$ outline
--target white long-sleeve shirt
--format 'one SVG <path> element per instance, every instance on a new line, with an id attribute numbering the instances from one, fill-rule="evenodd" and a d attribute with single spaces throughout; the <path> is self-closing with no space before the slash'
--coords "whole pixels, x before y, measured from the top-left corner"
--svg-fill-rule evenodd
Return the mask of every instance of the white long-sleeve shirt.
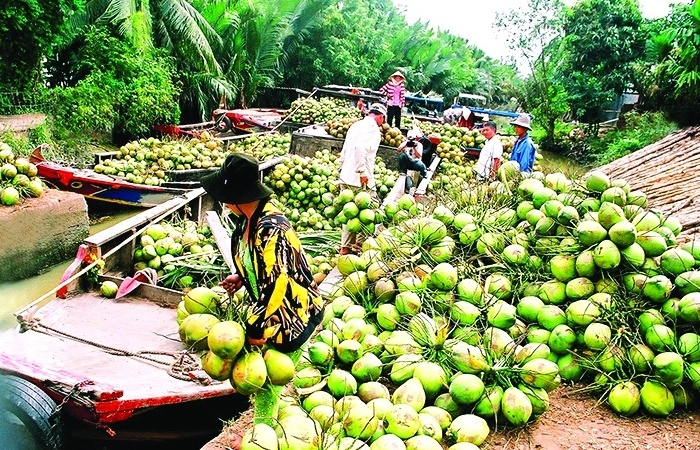
<path id="1" fill-rule="evenodd" d="M 503 152 L 503 147 L 498 135 L 494 135 L 491 139 L 487 140 L 484 146 L 480 151 L 478 160 L 475 168 L 478 178 L 481 180 L 489 179 L 493 168 L 493 163 L 495 159 L 501 159 Z"/>
<path id="2" fill-rule="evenodd" d="M 375 188 L 374 169 L 375 161 L 378 148 L 381 141 L 381 134 L 380 129 L 373 117 L 368 115 L 363 119 L 353 124 L 348 130 L 339 160 L 340 166 L 340 173 L 339 178 L 342 183 L 350 186 L 361 187 L 360 176 L 366 176 L 368 179 L 367 187 L 371 189 Z"/>

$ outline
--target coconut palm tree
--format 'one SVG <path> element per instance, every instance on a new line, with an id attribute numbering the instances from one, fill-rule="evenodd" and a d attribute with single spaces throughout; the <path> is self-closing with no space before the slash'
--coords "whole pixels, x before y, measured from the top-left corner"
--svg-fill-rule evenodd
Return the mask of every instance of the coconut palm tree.
<path id="1" fill-rule="evenodd" d="M 69 22 L 70 28 L 76 33 L 92 24 L 109 24 L 115 26 L 121 35 L 132 42 L 135 48 L 145 52 L 155 47 L 165 48 L 178 58 L 185 58 L 205 70 L 216 72 L 220 70 L 213 51 L 213 46 L 220 45 L 220 37 L 199 12 L 188 0 L 92 0 L 87 2 L 84 8 L 72 16 Z"/>

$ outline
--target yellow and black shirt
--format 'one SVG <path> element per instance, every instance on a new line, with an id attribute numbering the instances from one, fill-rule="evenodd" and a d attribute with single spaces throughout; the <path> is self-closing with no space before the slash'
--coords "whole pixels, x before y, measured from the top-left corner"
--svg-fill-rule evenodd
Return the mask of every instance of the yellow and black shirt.
<path id="1" fill-rule="evenodd" d="M 248 240 L 244 242 L 242 237 L 245 223 L 237 227 L 232 238 L 232 252 L 236 269 L 241 276 L 247 291 L 253 301 L 247 317 L 246 332 L 249 337 L 256 339 L 265 339 L 277 349 L 284 352 L 291 352 L 297 349 L 305 342 L 322 319 L 324 302 L 313 277 L 298 237 L 289 220 L 271 203 L 263 199 L 252 218 L 254 225 Z"/>

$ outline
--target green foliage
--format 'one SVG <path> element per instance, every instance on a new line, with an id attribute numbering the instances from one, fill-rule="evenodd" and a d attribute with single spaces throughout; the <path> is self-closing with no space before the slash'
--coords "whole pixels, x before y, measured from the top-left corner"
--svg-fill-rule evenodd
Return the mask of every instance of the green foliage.
<path id="1" fill-rule="evenodd" d="M 631 111 L 621 116 L 622 127 L 605 133 L 601 133 L 599 137 L 588 140 L 589 152 L 585 155 L 581 155 L 582 162 L 595 166 L 603 165 L 627 155 L 661 139 L 677 129 L 677 125 L 667 119 L 662 112 L 650 112 L 640 113 L 636 111 Z"/>
<path id="2" fill-rule="evenodd" d="M 665 28 L 647 43 L 647 51 L 656 63 L 653 67 L 652 77 L 653 83 L 648 94 L 652 104 L 668 111 L 673 118 L 683 125 L 692 125 L 700 123 L 699 116 L 697 112 L 700 107 L 700 0 L 695 0 L 692 5 L 674 5 L 672 12 L 667 19 Z"/>
<path id="3" fill-rule="evenodd" d="M 88 72 L 88 76 L 72 87 L 51 89 L 46 96 L 60 132 L 83 133 L 90 136 L 96 133 L 117 133 L 134 137 L 146 135 L 153 123 L 173 123 L 179 118 L 179 111 L 176 100 L 180 92 L 172 79 L 175 72 L 171 59 L 154 54 L 138 52 L 126 42 L 110 36 L 103 30 L 99 29 L 88 35 L 77 70 Z"/>
<path id="4" fill-rule="evenodd" d="M 561 37 L 563 33 L 561 17 L 564 4 L 559 0 L 529 0 L 527 7 L 514 9 L 498 18 L 497 26 L 507 38 L 508 46 L 518 57 L 518 61 L 530 70 L 530 75 L 518 97 L 522 107 L 527 111 L 535 113 L 535 119 L 545 130 L 544 142 L 551 144 L 554 140 L 554 134 L 557 121 L 568 109 L 568 97 L 562 81 L 560 62 L 562 58 Z"/>
<path id="5" fill-rule="evenodd" d="M 14 0 L 4 2 L 0 10 L 0 72 L 0 91 L 30 91 L 40 86 L 42 63 L 43 58 L 48 54 L 52 46 L 59 38 L 59 30 L 68 13 L 79 4 L 81 0 Z"/>
<path id="6" fill-rule="evenodd" d="M 645 35 L 639 31 L 642 21 L 638 0 L 582 0 L 566 11 L 563 26 L 565 36 L 563 42 L 563 66 L 562 71 L 572 110 L 576 119 L 588 122 L 596 122 L 607 104 L 622 93 L 627 84 L 631 82 L 632 65 L 643 56 Z"/>

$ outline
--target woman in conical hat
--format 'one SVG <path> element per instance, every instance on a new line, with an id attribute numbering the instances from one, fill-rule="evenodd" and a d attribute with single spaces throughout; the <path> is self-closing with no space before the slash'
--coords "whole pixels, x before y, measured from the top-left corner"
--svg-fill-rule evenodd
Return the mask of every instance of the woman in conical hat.
<path id="1" fill-rule="evenodd" d="M 401 120 L 401 112 L 405 104 L 405 94 L 406 90 L 405 85 L 405 78 L 403 74 L 397 70 L 390 76 L 388 81 L 380 88 L 380 92 L 386 96 L 387 104 L 387 123 L 391 126 L 398 128 L 400 128 Z"/>

